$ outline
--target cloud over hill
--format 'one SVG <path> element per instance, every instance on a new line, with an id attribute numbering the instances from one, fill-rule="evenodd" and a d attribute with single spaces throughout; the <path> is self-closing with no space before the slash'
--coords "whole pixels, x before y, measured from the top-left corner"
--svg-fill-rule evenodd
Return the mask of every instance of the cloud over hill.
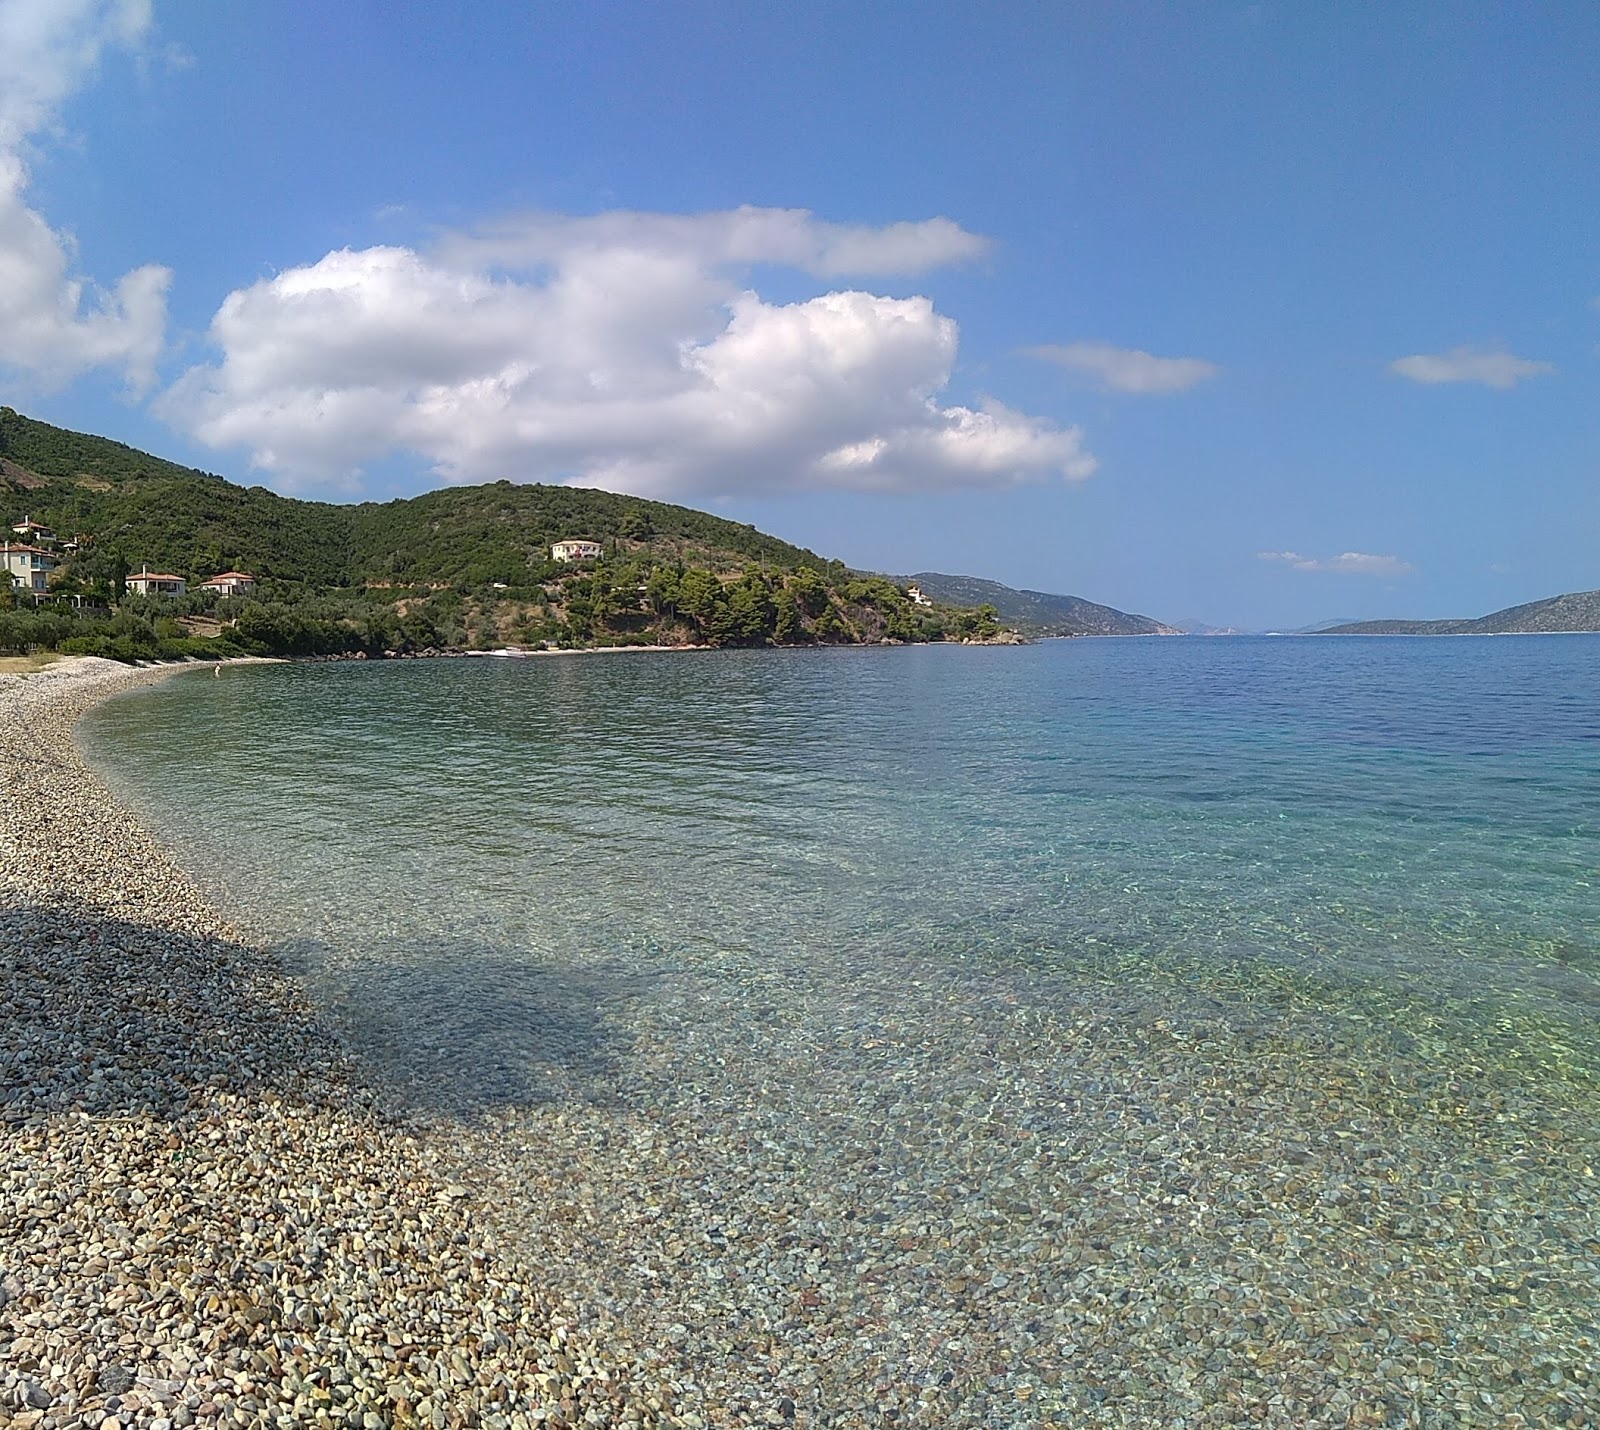
<path id="1" fill-rule="evenodd" d="M 791 302 L 769 302 L 753 285 L 752 269 L 779 267 L 823 278 L 914 273 L 981 254 L 985 241 L 943 218 L 876 228 L 825 223 L 800 210 L 746 209 L 696 215 L 617 213 L 584 218 L 540 215 L 445 241 L 431 254 L 394 246 L 339 250 L 229 294 L 210 328 L 219 359 L 190 370 L 162 400 L 169 418 L 215 448 L 242 447 L 286 484 L 336 480 L 395 449 L 422 454 L 445 480 L 547 479 L 660 497 L 799 488 L 878 490 L 1006 485 L 1050 476 L 1083 479 L 1095 468 L 1078 432 L 986 399 L 972 406 L 945 399 L 959 347 L 957 324 L 928 300 L 839 287 Z"/>

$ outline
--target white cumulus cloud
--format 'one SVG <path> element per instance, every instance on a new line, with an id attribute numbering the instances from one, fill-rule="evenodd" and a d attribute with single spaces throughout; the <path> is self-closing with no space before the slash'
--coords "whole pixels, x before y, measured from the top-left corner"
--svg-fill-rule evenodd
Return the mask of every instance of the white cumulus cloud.
<path id="1" fill-rule="evenodd" d="M 749 267 L 775 263 L 826 277 L 843 270 L 896 271 L 972 256 L 982 243 L 945 220 L 868 229 L 821 223 L 802 211 L 745 209 L 701 216 L 627 214 L 524 220 L 513 230 L 448 239 L 430 255 L 399 246 L 339 251 L 228 295 L 210 327 L 219 360 L 190 370 L 161 400 L 165 415 L 211 446 L 248 448 L 252 462 L 291 486 L 349 482 L 361 466 L 395 450 L 421 454 L 446 481 L 554 480 L 664 497 L 806 487 L 882 490 L 1006 484 L 1051 475 L 1082 479 L 1095 468 L 1078 432 L 989 401 L 970 406 L 943 401 L 957 353 L 957 325 L 923 297 L 895 298 L 847 288 L 788 303 L 771 303 L 747 285 Z"/>
<path id="2" fill-rule="evenodd" d="M 1412 381 L 1428 385 L 1469 382 L 1504 390 L 1512 388 L 1520 381 L 1556 372 L 1555 364 L 1521 358 L 1504 351 L 1457 347 L 1444 354 L 1416 354 L 1399 358 L 1389 364 L 1389 371 Z"/>
<path id="3" fill-rule="evenodd" d="M 108 47 L 137 45 L 152 23 L 150 0 L 0 0 L 0 147 L 11 151 L 50 122 L 60 104 L 91 74 Z"/>
<path id="4" fill-rule="evenodd" d="M 137 46 L 150 27 L 150 0 L 0 0 L 0 368 L 55 384 L 96 366 L 120 368 L 136 389 L 149 386 L 164 337 L 169 269 L 151 264 L 129 272 L 106 291 L 74 272 L 74 244 L 27 203 L 29 141 L 51 124 L 61 103 L 90 77 L 105 51 L 116 46 Z"/>
<path id="5" fill-rule="evenodd" d="M 472 234 L 452 236 L 440 248 L 441 261 L 474 266 L 498 265 L 516 269 L 560 260 L 576 251 L 628 251 L 686 258 L 704 266 L 782 264 L 822 277 L 922 274 L 939 267 L 975 259 L 989 250 L 990 242 L 943 217 L 876 227 L 825 222 L 806 210 L 743 206 L 733 210 L 688 215 L 617 211 L 587 217 L 537 213 L 503 220 Z"/>
<path id="6" fill-rule="evenodd" d="M 1190 357 L 1160 357 L 1139 349 L 1121 348 L 1105 343 L 1084 341 L 1063 345 L 1042 345 L 1023 349 L 1027 355 L 1055 363 L 1068 370 L 1094 378 L 1102 387 L 1119 392 L 1141 394 L 1167 394 L 1186 390 L 1216 376 L 1221 369 L 1207 360 Z"/>
<path id="7" fill-rule="evenodd" d="M 1416 571 L 1413 565 L 1394 556 L 1352 552 L 1345 552 L 1331 557 L 1321 558 L 1309 557 L 1293 551 L 1258 552 L 1259 560 L 1284 564 L 1297 571 L 1309 572 L 1390 577 L 1406 575 Z"/>

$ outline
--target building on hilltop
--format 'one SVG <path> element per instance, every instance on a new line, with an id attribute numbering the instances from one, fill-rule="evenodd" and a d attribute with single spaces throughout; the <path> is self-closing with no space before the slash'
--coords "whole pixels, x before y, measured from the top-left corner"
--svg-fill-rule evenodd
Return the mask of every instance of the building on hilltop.
<path id="1" fill-rule="evenodd" d="M 50 552 L 31 545 L 5 543 L 0 545 L 0 570 L 4 575 L 8 587 L 41 593 L 47 589 L 49 573 L 58 565 L 56 557 Z"/>
<path id="2" fill-rule="evenodd" d="M 554 543 L 551 548 L 552 559 L 559 562 L 598 558 L 603 555 L 603 547 L 601 543 L 583 539 L 568 539 Z"/>
<path id="3" fill-rule="evenodd" d="M 25 517 L 22 521 L 13 525 L 11 530 L 26 543 L 37 544 L 52 544 L 57 540 L 53 530 L 41 524 L 32 521 L 30 517 Z"/>
<path id="4" fill-rule="evenodd" d="M 168 573 L 151 573 L 146 566 L 140 572 L 127 577 L 126 584 L 130 591 L 141 596 L 154 596 L 175 597 L 184 595 L 187 588 L 186 578 Z"/>
<path id="5" fill-rule="evenodd" d="M 256 583 L 253 575 L 235 571 L 229 571 L 200 582 L 199 590 L 212 591 L 223 597 L 235 597 L 247 595 L 254 591 Z"/>

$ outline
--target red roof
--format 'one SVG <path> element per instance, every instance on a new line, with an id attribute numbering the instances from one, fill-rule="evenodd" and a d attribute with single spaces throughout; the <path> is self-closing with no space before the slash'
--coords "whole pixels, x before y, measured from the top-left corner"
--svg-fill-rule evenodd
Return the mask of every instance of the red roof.
<path id="1" fill-rule="evenodd" d="M 129 575 L 126 579 L 129 583 L 138 582 L 182 582 L 187 579 L 177 575 L 161 573 L 151 573 L 146 571 Z"/>

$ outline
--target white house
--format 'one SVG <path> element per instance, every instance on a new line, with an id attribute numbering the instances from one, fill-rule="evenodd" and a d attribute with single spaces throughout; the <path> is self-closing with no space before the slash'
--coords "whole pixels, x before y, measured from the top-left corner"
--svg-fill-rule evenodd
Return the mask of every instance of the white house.
<path id="1" fill-rule="evenodd" d="M 224 597 L 235 597 L 250 594 L 255 588 L 255 578 L 250 574 L 234 571 L 219 574 L 200 583 L 199 589 L 206 591 L 213 591 Z"/>
<path id="2" fill-rule="evenodd" d="M 578 539 L 569 539 L 554 543 L 551 549 L 552 560 L 563 562 L 600 558 L 603 554 L 603 546 L 600 542 Z"/>
<path id="3" fill-rule="evenodd" d="M 185 595 L 187 583 L 185 578 L 167 573 L 151 573 L 146 566 L 139 573 L 128 576 L 126 580 L 127 589 L 135 594 L 143 596 L 159 595 L 169 597 Z"/>
<path id="4" fill-rule="evenodd" d="M 0 545 L 0 571 L 6 575 L 8 585 L 34 592 L 44 592 L 47 588 L 48 573 L 59 564 L 52 553 L 30 545 L 5 543 Z"/>
<path id="5" fill-rule="evenodd" d="M 28 543 L 54 543 L 56 539 L 55 533 L 49 528 L 33 521 L 26 516 L 22 521 L 13 525 L 12 531 Z"/>

